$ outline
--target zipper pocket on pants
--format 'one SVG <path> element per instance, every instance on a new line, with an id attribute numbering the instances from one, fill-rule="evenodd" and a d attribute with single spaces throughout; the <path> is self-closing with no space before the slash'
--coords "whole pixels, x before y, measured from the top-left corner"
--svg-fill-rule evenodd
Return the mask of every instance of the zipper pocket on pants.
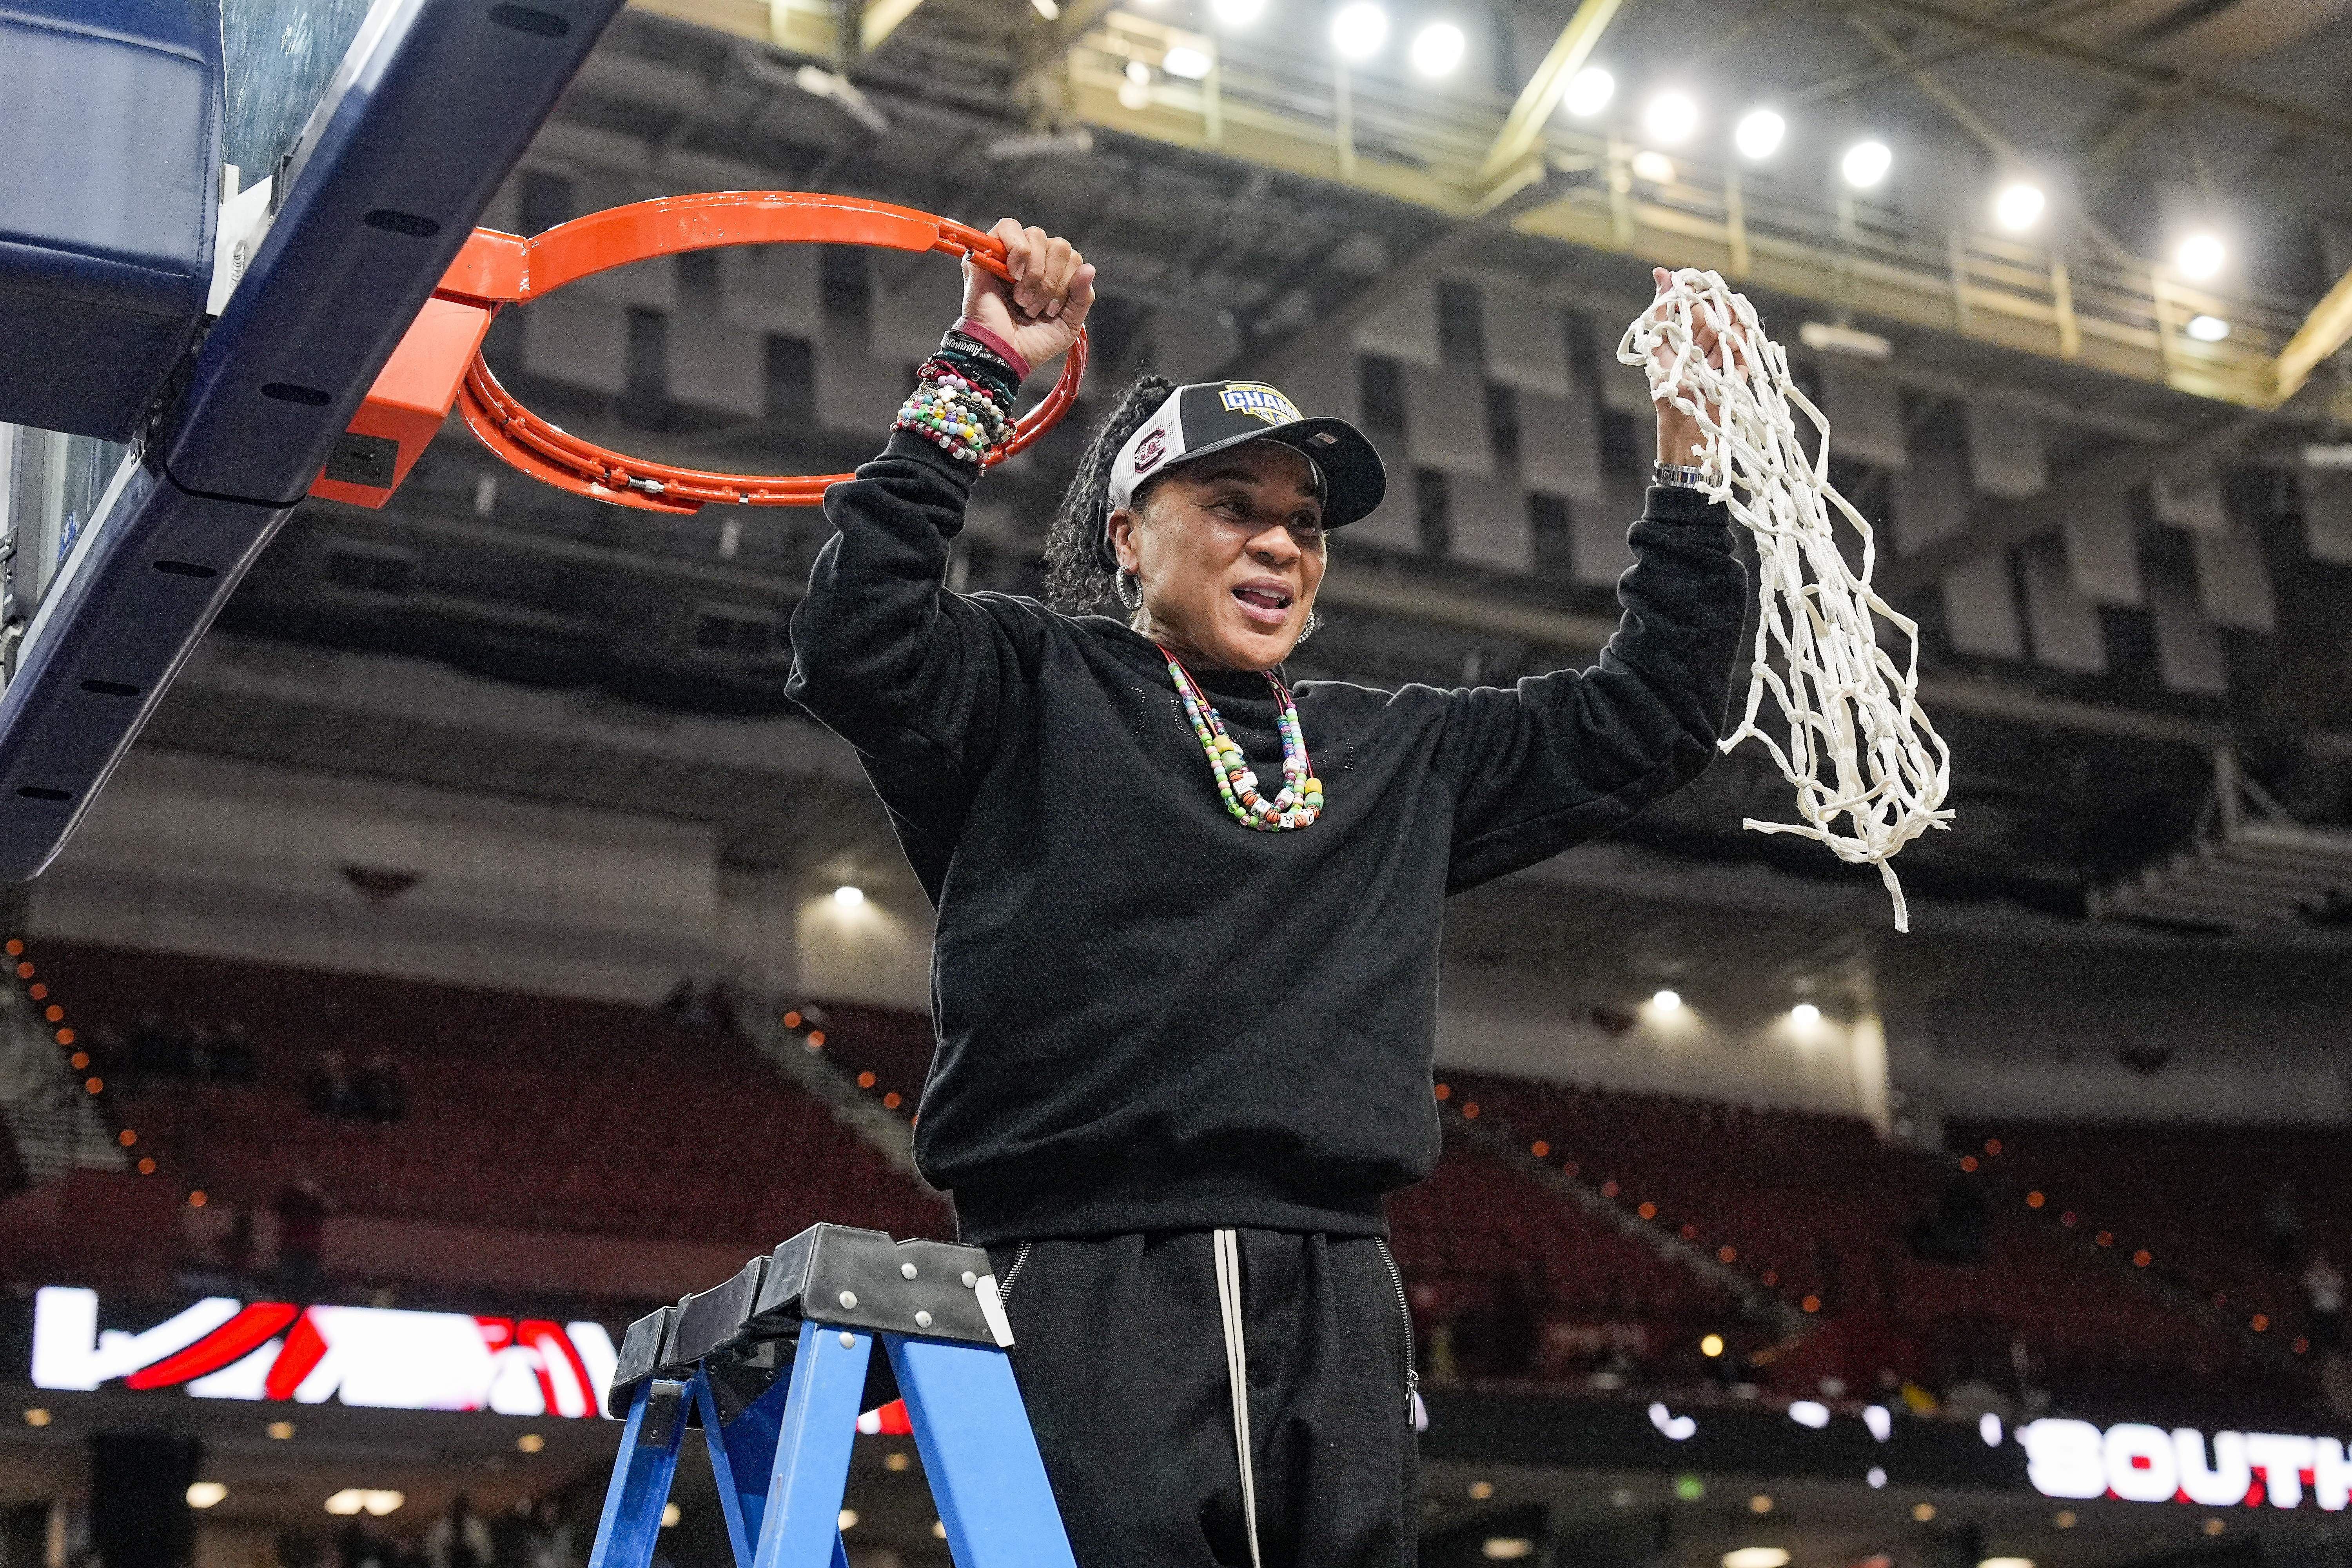
<path id="1" fill-rule="evenodd" d="M 1410 1424 L 1416 1415 L 1415 1405 L 1418 1399 L 1418 1374 L 1415 1363 L 1415 1342 L 1408 1296 L 1399 1267 L 1384 1240 L 1374 1237 L 1375 1246 L 1388 1270 L 1397 1303 L 1402 1332 L 1407 1419 Z"/>

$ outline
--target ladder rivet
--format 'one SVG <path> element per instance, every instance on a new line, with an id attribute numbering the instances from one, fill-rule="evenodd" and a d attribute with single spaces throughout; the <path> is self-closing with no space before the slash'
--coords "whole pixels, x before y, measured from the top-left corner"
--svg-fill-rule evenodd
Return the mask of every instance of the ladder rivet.
<path id="1" fill-rule="evenodd" d="M 839 1336 L 839 1342 L 842 1348 L 845 1350 L 854 1348 L 856 1341 L 852 1333 L 844 1331 Z"/>
<path id="2" fill-rule="evenodd" d="M 917 1310 L 914 1321 L 919 1328 L 928 1328 L 931 1326 L 932 1321 L 932 1315 L 927 1310 Z"/>
<path id="3" fill-rule="evenodd" d="M 961 1275 L 961 1282 L 966 1289 L 976 1288 L 978 1282 L 977 1277 L 972 1271 L 967 1270 Z"/>
<path id="4" fill-rule="evenodd" d="M 916 1279 L 918 1275 L 917 1266 L 911 1262 L 906 1262 L 901 1265 L 900 1271 L 903 1278 L 910 1280 Z"/>
<path id="5" fill-rule="evenodd" d="M 855 1309 L 857 1303 L 857 1299 L 854 1291 L 843 1290 L 839 1295 L 839 1304 L 845 1309 Z"/>

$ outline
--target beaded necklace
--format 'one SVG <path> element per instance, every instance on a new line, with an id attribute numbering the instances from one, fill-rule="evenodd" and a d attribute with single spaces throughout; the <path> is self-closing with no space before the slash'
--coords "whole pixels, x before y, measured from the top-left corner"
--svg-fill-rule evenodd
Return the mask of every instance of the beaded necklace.
<path id="1" fill-rule="evenodd" d="M 1190 721 L 1209 759 L 1214 783 L 1230 814 L 1241 824 L 1255 830 L 1269 832 L 1303 828 L 1316 822 L 1324 804 L 1322 782 L 1312 775 L 1295 701 L 1286 686 L 1269 671 L 1265 676 L 1276 696 L 1283 753 L 1284 787 L 1270 800 L 1257 793 L 1258 781 L 1238 744 L 1226 733 L 1221 716 L 1180 659 L 1162 645 L 1156 645 L 1165 658 Z"/>

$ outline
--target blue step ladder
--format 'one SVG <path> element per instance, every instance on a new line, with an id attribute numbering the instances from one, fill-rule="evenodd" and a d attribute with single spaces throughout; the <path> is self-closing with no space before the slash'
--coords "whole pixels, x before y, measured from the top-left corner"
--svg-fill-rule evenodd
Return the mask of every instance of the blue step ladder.
<path id="1" fill-rule="evenodd" d="M 1076 1568 L 1005 1351 L 1013 1341 L 986 1253 L 976 1247 L 927 1240 L 896 1241 L 877 1231 L 819 1224 L 749 1264 L 730 1281 L 643 1317 L 626 1331 L 607 1406 L 625 1426 L 588 1568 L 650 1568 L 687 1426 L 702 1428 L 737 1568 L 848 1568 L 838 1521 L 873 1346 L 878 1337 L 895 1376 L 958 1568 Z"/>

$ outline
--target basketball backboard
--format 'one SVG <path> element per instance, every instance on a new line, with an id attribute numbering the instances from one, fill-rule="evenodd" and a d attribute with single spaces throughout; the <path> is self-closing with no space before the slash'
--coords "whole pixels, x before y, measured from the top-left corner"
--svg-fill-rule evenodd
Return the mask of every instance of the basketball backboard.
<path id="1" fill-rule="evenodd" d="M 203 334 L 131 443 L 20 426 L 0 426 L 0 878 L 30 878 L 55 854 L 236 581 L 310 486 L 386 359 L 623 0 L 221 0 L 221 120 L 205 149 L 159 148 L 158 156 L 216 161 L 213 281 Z M 84 83 L 40 79 L 53 124 L 70 124 Z M 79 6 L 105 26 L 104 5 L 52 0 L 69 23 Z"/>

